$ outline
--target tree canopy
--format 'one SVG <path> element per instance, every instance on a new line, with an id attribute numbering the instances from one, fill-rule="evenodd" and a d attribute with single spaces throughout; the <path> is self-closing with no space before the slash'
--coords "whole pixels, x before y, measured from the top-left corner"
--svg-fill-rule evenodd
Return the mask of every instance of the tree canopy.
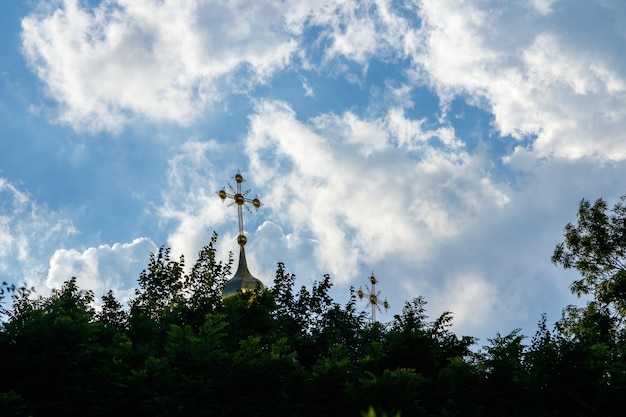
<path id="1" fill-rule="evenodd" d="M 581 278 L 571 286 L 573 292 L 594 297 L 585 307 L 567 306 L 554 326 L 549 326 L 545 315 L 539 318 L 536 334 L 530 339 L 516 329 L 489 339 L 480 347 L 472 336 L 459 336 L 451 331 L 452 312 L 444 312 L 430 319 L 422 296 L 405 302 L 403 310 L 387 323 L 373 323 L 356 307 L 356 294 L 352 288 L 344 305 L 331 298 L 332 278 L 327 275 L 309 287 L 296 288 L 296 277 L 279 262 L 273 284 L 267 290 L 241 294 L 223 303 L 220 291 L 231 274 L 232 256 L 225 262 L 216 260 L 215 233 L 187 274 L 184 259 L 174 260 L 165 246 L 150 256 L 146 269 L 139 276 L 135 296 L 124 306 L 110 290 L 95 307 L 93 292 L 80 289 L 74 277 L 46 296 L 4 283 L 0 297 L 10 295 L 11 307 L 4 308 L 0 340 L 0 416 L 97 416 L 101 415 L 208 416 L 212 415 L 289 416 L 339 415 L 344 416 L 613 416 L 626 389 L 626 369 L 623 318 L 625 302 L 622 289 L 626 220 L 623 198 L 609 213 L 603 201 L 580 203 L 578 224 L 565 227 L 565 241 L 557 246 L 552 258 L 557 265 L 580 270 Z"/>
<path id="2" fill-rule="evenodd" d="M 568 223 L 565 228 L 565 240 L 557 245 L 552 257 L 553 262 L 567 269 L 574 268 L 582 276 L 571 285 L 572 292 L 579 295 L 592 295 L 594 300 L 599 304 L 598 309 L 610 310 L 616 318 L 623 319 L 626 314 L 626 196 L 623 196 L 609 212 L 606 202 L 601 198 L 592 203 L 584 198 L 579 205 L 577 224 Z"/>

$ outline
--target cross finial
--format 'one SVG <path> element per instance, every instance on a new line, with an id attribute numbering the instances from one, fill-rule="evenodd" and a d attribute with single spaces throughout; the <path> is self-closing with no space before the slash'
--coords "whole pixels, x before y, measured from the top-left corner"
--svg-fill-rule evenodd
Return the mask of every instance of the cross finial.
<path id="1" fill-rule="evenodd" d="M 223 188 L 217 192 L 220 198 L 224 201 L 228 198 L 233 200 L 229 205 L 236 204 L 238 209 L 239 233 L 237 240 L 238 244 L 243 247 L 246 243 L 247 239 L 244 234 L 242 207 L 246 207 L 247 210 L 249 210 L 247 203 L 251 204 L 256 209 L 260 208 L 262 204 L 258 198 L 250 199 L 245 196 L 251 191 L 249 190 L 242 192 L 241 185 L 245 181 L 242 175 L 238 171 L 234 178 L 236 184 L 236 188 L 233 188 L 229 183 L 228 186 L 233 193 L 229 193 Z"/>
<path id="2" fill-rule="evenodd" d="M 367 298 L 372 309 L 372 324 L 376 323 L 376 310 L 381 311 L 380 306 L 382 306 L 386 310 L 390 308 L 387 298 L 382 301 L 379 299 L 380 291 L 376 291 L 376 285 L 378 282 L 374 275 L 373 270 L 369 278 L 372 285 L 371 288 L 368 286 L 366 286 L 367 292 L 366 294 L 361 288 L 357 291 L 358 298 L 362 300 L 365 298 Z"/>

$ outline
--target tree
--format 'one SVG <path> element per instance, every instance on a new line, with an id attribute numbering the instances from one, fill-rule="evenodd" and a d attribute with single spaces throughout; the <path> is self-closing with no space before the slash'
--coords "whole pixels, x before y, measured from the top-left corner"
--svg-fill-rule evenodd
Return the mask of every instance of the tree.
<path id="1" fill-rule="evenodd" d="M 136 290 L 136 297 L 131 303 L 131 312 L 140 312 L 156 322 L 161 322 L 165 321 L 175 308 L 182 300 L 184 258 L 182 256 L 178 262 L 172 260 L 170 256 L 170 248 L 160 247 L 157 254 L 151 253 L 148 268 L 142 271 L 138 281 L 140 289 Z"/>
<path id="2" fill-rule="evenodd" d="M 122 396 L 120 387 L 110 373 L 116 365 L 112 354 L 114 350 L 104 348 L 101 336 L 102 325 L 94 321 L 95 312 L 92 306 L 94 300 L 92 292 L 80 290 L 76 283 L 76 278 L 71 278 L 59 289 L 54 289 L 50 297 L 30 299 L 26 297 L 16 298 L 10 320 L 0 334 L 0 367 L 3 371 L 3 377 L 0 383 L 0 392 L 9 393 L 14 401 L 22 399 L 27 402 L 34 415 L 106 415 L 111 403 Z"/>
<path id="3" fill-rule="evenodd" d="M 552 262 L 567 269 L 576 269 L 582 277 L 574 281 L 570 288 L 575 295 L 589 295 L 593 298 L 584 307 L 568 306 L 556 326 L 557 334 L 554 356 L 560 358 L 558 376 L 562 391 L 581 408 L 586 408 L 596 415 L 606 415 L 605 411 L 620 403 L 624 392 L 626 361 L 623 345 L 626 340 L 626 330 L 624 326 L 626 317 L 626 194 L 610 209 L 602 198 L 592 203 L 585 199 L 580 202 L 576 224 L 568 223 L 564 230 L 564 241 L 557 245 L 552 256 Z M 544 348 L 550 344 L 544 343 Z"/>
<path id="4" fill-rule="evenodd" d="M 13 310 L 5 308 L 2 304 L 4 301 L 6 294 L 10 294 L 15 303 L 19 300 L 27 300 L 30 295 L 35 292 L 34 287 L 27 287 L 26 284 L 18 287 L 14 284 L 10 284 L 4 281 L 0 284 L 0 318 L 6 317 L 10 317 Z M 0 329 L 4 326 L 0 323 Z"/>
<path id="5" fill-rule="evenodd" d="M 186 274 L 183 279 L 182 286 L 184 301 L 185 319 L 187 321 L 196 319 L 197 323 L 188 323 L 198 327 L 204 322 L 204 316 L 209 313 L 214 312 L 222 303 L 222 290 L 230 275 L 233 262 L 232 252 L 230 253 L 228 261 L 225 263 L 216 260 L 216 252 L 215 245 L 217 241 L 217 234 L 214 232 L 208 245 L 204 246 L 198 254 L 198 258 L 189 274 Z"/>
<path id="6" fill-rule="evenodd" d="M 172 260 L 166 247 L 151 256 L 146 270 L 139 276 L 139 289 L 127 310 L 109 290 L 96 310 L 92 292 L 79 290 L 74 277 L 46 298 L 3 286 L 14 295 L 12 308 L 5 310 L 6 322 L 0 330 L 0 415 L 262 415 L 311 417 L 320 415 L 459 416 L 499 416 L 614 415 L 611 410 L 620 405 L 626 388 L 626 335 L 614 317 L 620 301 L 614 290 L 611 301 L 592 300 L 584 307 L 567 306 L 560 321 L 549 332 L 544 314 L 530 346 L 523 344 L 524 338 L 517 330 L 488 340 L 490 344 L 477 352 L 470 350 L 476 339 L 467 336 L 459 337 L 451 331 L 452 313 L 445 312 L 431 321 L 426 314 L 426 302 L 421 296 L 408 303 L 389 323 L 370 323 L 357 311 L 355 291 L 351 287 L 348 302 L 341 306 L 330 296 L 331 276 L 294 291 L 296 279 L 279 263 L 273 288 L 239 294 L 223 302 L 220 291 L 231 270 L 232 255 L 227 264 L 215 261 L 215 234 L 188 275 L 183 272 L 183 264 Z M 592 256 L 573 244 L 587 236 L 579 225 L 568 227 L 571 246 L 564 242 L 556 259 L 574 265 L 577 257 Z M 601 280 L 580 283 L 593 294 Z"/>
<path id="7" fill-rule="evenodd" d="M 552 262 L 567 269 L 574 268 L 581 274 L 581 278 L 573 282 L 570 288 L 573 293 L 579 295 L 592 295 L 595 300 L 609 308 L 614 316 L 621 322 L 626 316 L 626 195 L 622 197 L 609 212 L 607 204 L 603 199 L 599 199 L 592 203 L 584 198 L 579 205 L 577 224 L 568 223 L 565 228 L 565 240 L 557 245 L 552 256 Z"/>

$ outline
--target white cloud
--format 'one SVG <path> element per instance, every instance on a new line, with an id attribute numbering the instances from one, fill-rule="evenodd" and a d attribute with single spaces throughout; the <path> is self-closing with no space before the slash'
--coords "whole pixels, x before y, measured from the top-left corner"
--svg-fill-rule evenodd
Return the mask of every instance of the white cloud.
<path id="1" fill-rule="evenodd" d="M 182 3 L 172 0 L 157 2 L 150 0 L 113 0 L 90 6 L 77 0 L 64 0 L 59 2 L 43 1 L 38 9 L 22 20 L 23 52 L 29 64 L 45 85 L 51 97 L 59 103 L 59 120 L 78 130 L 119 132 L 126 124 L 138 118 L 159 122 L 187 123 L 197 118 L 213 104 L 232 92 L 247 92 L 253 86 L 264 82 L 278 71 L 294 64 L 310 69 L 336 59 L 350 59 L 366 68 L 373 57 L 395 60 L 398 54 L 405 56 L 406 33 L 415 32 L 411 22 L 400 14 L 416 13 L 416 6 L 405 5 L 399 13 L 389 0 L 349 1 L 331 0 L 309 3 L 294 0 L 282 1 L 273 0 L 255 1 L 196 0 Z M 307 84 L 303 83 L 307 96 L 314 94 Z M 307 44 L 309 36 L 315 36 L 312 46 Z M 322 63 L 317 58 L 318 52 L 322 54 Z"/>
<path id="2" fill-rule="evenodd" d="M 425 259 L 435 242 L 444 241 L 473 225 L 477 214 L 486 207 L 507 205 L 506 191 L 483 177 L 484 173 L 473 157 L 466 153 L 444 128 L 433 131 L 423 131 L 420 123 L 404 119 L 393 109 L 390 117 L 370 120 L 362 119 L 349 112 L 339 116 L 330 114 L 318 116 L 307 123 L 298 121 L 295 114 L 286 104 L 278 102 L 261 102 L 256 115 L 251 117 L 251 126 L 246 148 L 256 183 L 263 184 L 267 194 L 265 198 L 277 222 L 296 236 L 304 236 L 320 243 L 313 250 L 320 269 L 331 273 L 339 283 L 354 279 L 361 264 L 378 262 L 392 254 L 405 254 L 413 263 Z M 409 139 L 398 140 L 397 132 L 403 132 L 402 138 L 411 138 L 413 158 L 402 149 Z M 432 147 L 424 138 L 441 139 Z M 397 129 L 401 123 L 405 129 Z"/>
<path id="3" fill-rule="evenodd" d="M 37 203 L 28 193 L 6 179 L 0 177 L 0 240 L 3 244 L 0 248 L 0 268 L 5 280 L 12 281 L 17 284 L 23 283 L 38 286 L 45 273 L 45 265 L 41 263 L 42 258 L 46 257 L 51 247 L 66 238 L 77 233 L 71 221 L 60 214 L 48 210 Z"/>
<path id="4" fill-rule="evenodd" d="M 412 23 L 401 15 L 391 0 L 368 0 L 366 1 L 339 1 L 327 2 L 322 6 L 311 6 L 309 13 L 310 18 L 306 21 L 310 26 L 320 25 L 323 29 L 322 38 L 330 43 L 324 52 L 327 59 L 339 57 L 346 58 L 367 66 L 369 60 L 375 56 L 379 58 L 396 58 L 396 54 L 400 51 L 406 34 L 412 30 Z M 407 2 L 400 6 L 408 14 L 415 13 L 416 7 Z"/>
<path id="5" fill-rule="evenodd" d="M 4 280 L 20 285 L 24 283 L 35 288 L 36 293 L 46 297 L 48 289 L 60 287 L 62 283 L 73 276 L 77 277 L 80 289 L 94 290 L 96 296 L 102 295 L 111 289 L 127 297 L 131 294 L 141 270 L 146 267 L 150 252 L 156 251 L 156 247 L 149 238 L 139 238 L 130 243 L 117 243 L 112 246 L 104 245 L 89 248 L 83 251 L 62 248 L 69 245 L 79 233 L 74 227 L 71 220 L 59 213 L 50 211 L 40 205 L 25 191 L 3 178 L 0 178 L 0 240 L 4 243 L 0 249 L 0 270 Z"/>
<path id="6" fill-rule="evenodd" d="M 536 9 L 539 12 L 544 15 L 547 15 L 553 12 L 552 5 L 558 1 L 556 0 L 530 0 L 530 5 Z"/>
<path id="7" fill-rule="evenodd" d="M 72 277 L 76 277 L 78 285 L 82 290 L 91 290 L 97 298 L 112 290 L 120 300 L 125 301 L 134 293 L 140 272 L 147 267 L 150 253 L 156 252 L 158 248 L 149 238 L 138 238 L 129 243 L 116 243 L 112 245 L 103 245 L 88 248 L 82 252 L 75 249 L 59 249 L 55 251 L 50 260 L 46 284 L 49 288 L 58 288 L 66 281 Z"/>
<path id="8" fill-rule="evenodd" d="M 606 163 L 591 158 L 534 160 L 534 171 L 515 177 L 512 185 L 500 181 L 490 171 L 492 165 L 479 147 L 469 151 L 447 125 L 428 127 L 424 121 L 410 119 L 399 109 L 393 108 L 380 118 L 365 119 L 348 112 L 340 115 L 324 114 L 302 122 L 286 103 L 266 101 L 259 103 L 251 122 L 245 150 L 250 160 L 250 176 L 263 190 L 267 221 L 251 238 L 249 248 L 263 278 L 270 276 L 276 260 L 286 260 L 288 270 L 307 280 L 320 278 L 323 273 L 330 273 L 335 283 L 360 286 L 373 268 L 381 282 L 380 289 L 397 313 L 403 301 L 423 294 L 429 302 L 428 311 L 432 317 L 450 309 L 455 315 L 454 330 L 461 333 L 485 338 L 520 327 L 530 336 L 542 312 L 548 312 L 550 321 L 557 321 L 562 307 L 578 301 L 567 291 L 573 275 L 550 264 L 550 254 L 562 237 L 562 227 L 573 219 L 580 198 L 615 197 L 625 165 L 616 161 L 608 171 Z M 298 238 L 296 247 L 289 247 L 288 240 Z"/>
<path id="9" fill-rule="evenodd" d="M 24 53 L 30 65 L 45 84 L 50 94 L 60 105 L 59 120 L 78 129 L 119 131 L 128 121 L 138 117 L 160 122 L 186 123 L 198 116 L 212 103 L 221 99 L 225 88 L 246 90 L 246 83 L 258 83 L 286 64 L 296 48 L 296 43 L 280 31 L 281 15 L 276 2 L 236 2 L 216 0 L 182 2 L 171 0 L 157 2 L 150 0 L 115 0 L 102 2 L 96 7 L 87 6 L 77 0 L 65 0 L 60 3 L 49 3 L 22 20 Z M 230 78 L 236 71 L 243 71 L 245 75 L 230 83 Z"/>
<path id="10" fill-rule="evenodd" d="M 532 150 L 536 157 L 550 155 L 571 158 L 594 155 L 615 160 L 626 159 L 626 143 L 621 139 L 626 123 L 626 66 L 615 58 L 626 42 L 613 24 L 613 15 L 604 10 L 605 5 L 583 1 L 560 2 L 558 8 L 551 2 L 532 2 L 533 9 L 521 4 L 509 4 L 505 7 L 492 1 L 456 1 L 424 0 L 419 10 L 424 23 L 419 33 L 414 35 L 421 43 L 413 43 L 411 54 L 441 95 L 449 99 L 458 95 L 466 95 L 470 101 L 484 104 L 494 115 L 494 121 L 501 134 L 520 138 L 534 138 Z M 584 23 L 585 29 L 570 22 L 579 15 L 597 16 Z M 593 37 L 586 29 L 594 31 Z"/>
<path id="11" fill-rule="evenodd" d="M 168 174 L 168 188 L 163 192 L 164 204 L 158 208 L 158 214 L 164 222 L 174 222 L 175 226 L 169 234 L 167 242 L 176 256 L 185 255 L 189 261 L 187 266 L 191 266 L 191 262 L 195 261 L 198 251 L 207 244 L 213 230 L 227 219 L 228 211 L 215 193 L 229 181 L 226 174 L 217 178 L 215 160 L 221 153 L 220 147 L 215 141 L 201 142 L 194 140 L 189 140 L 181 146 L 179 152 L 170 159 Z"/>
<path id="12" fill-rule="evenodd" d="M 137 0 L 114 0 L 89 8 L 76 0 L 65 0 L 58 6 L 43 7 L 23 20 L 23 43 L 25 56 L 60 106 L 60 119 L 78 129 L 119 131 L 127 121 L 140 117 L 155 121 L 185 123 L 195 119 L 212 104 L 231 91 L 246 91 L 250 85 L 260 83 L 288 65 L 297 64 L 309 68 L 316 50 L 321 52 L 325 60 L 349 59 L 367 68 L 372 58 L 398 62 L 410 56 L 417 68 L 415 83 L 431 82 L 445 103 L 460 95 L 493 111 L 495 127 L 504 135 L 531 140 L 530 150 L 540 157 L 548 155 L 575 158 L 591 154 L 615 160 L 626 159 L 626 146 L 620 138 L 626 123 L 626 64 L 615 58 L 622 53 L 626 39 L 619 23 L 624 20 L 624 9 L 618 2 L 605 0 L 601 2 L 536 0 L 518 2 L 430 0 L 400 5 L 387 0 L 353 1 L 328 0 L 309 4 L 295 1 L 234 2 L 211 0 L 189 2 Z M 585 30 L 570 22 L 578 16 L 598 16 L 583 22 Z M 309 46 L 304 44 L 305 37 L 317 36 Z M 305 82 L 305 94 L 313 94 Z"/>
<path id="13" fill-rule="evenodd" d="M 315 94 L 313 88 L 309 85 L 307 81 L 304 77 L 300 77 L 300 80 L 302 84 L 302 86 L 305 92 L 305 96 L 308 97 L 315 97 Z"/>
<path id="14" fill-rule="evenodd" d="M 163 2 L 118 0 L 88 10 L 69 0 L 24 19 L 24 50 L 54 99 L 61 103 L 61 119 L 77 128 L 116 130 L 135 118 L 184 123 L 198 116 L 229 91 L 243 91 L 293 64 L 312 71 L 300 80 L 305 93 L 321 104 L 325 94 L 318 81 L 329 71 L 332 78 L 343 70 L 342 60 L 353 60 L 366 72 L 371 60 L 394 62 L 394 76 L 407 69 L 408 80 L 384 80 L 385 107 L 347 110 L 302 120 L 287 102 L 258 100 L 245 143 L 250 165 L 246 176 L 265 204 L 263 216 L 245 218 L 250 241 L 246 248 L 252 272 L 269 284 L 277 261 L 286 261 L 288 269 L 309 280 L 330 272 L 335 282 L 359 285 L 374 268 L 384 294 L 398 310 L 402 301 L 425 294 L 431 315 L 452 309 L 460 330 L 466 334 L 503 332 L 538 321 L 540 312 L 549 311 L 553 320 L 568 302 L 568 280 L 548 259 L 565 223 L 574 218 L 579 198 L 616 197 L 624 174 L 626 113 L 625 8 L 620 0 L 584 1 L 529 0 L 520 2 L 429 0 L 418 2 L 358 1 Z M 165 229 L 173 224 L 167 242 L 176 254 L 185 253 L 189 262 L 215 229 L 224 230 L 218 243 L 221 255 L 235 248 L 236 214 L 214 195 L 239 166 L 232 166 L 224 144 L 188 140 L 170 160 L 164 203 L 156 210 Z M 502 135 L 511 135 L 520 147 L 504 149 L 501 143 L 473 146 L 447 122 L 452 101 L 460 98 L 493 114 L 493 127 Z M 102 260 L 114 254 L 122 259 L 147 242 L 117 246 L 92 247 L 84 251 L 59 250 L 49 268 L 54 285 L 75 269 L 83 275 L 104 277 Z M 20 233 L 12 209 L 0 213 L 0 236 L 8 241 L 10 249 L 0 248 L 0 263 L 12 253 L 25 260 L 33 249 L 28 229 Z M 423 113 L 414 88 L 428 84 L 436 90 L 444 111 L 437 123 L 409 115 Z M 66 223 L 47 220 L 39 223 L 52 233 L 62 234 Z M 19 193 L 9 192 L 23 218 L 31 209 L 19 205 Z M 122 276 L 111 271 L 110 285 Z M 97 289 L 110 283 L 88 282 Z M 493 154 L 509 163 L 503 167 Z M 503 170 L 507 180 L 497 180 Z M 258 218 L 268 219 L 257 227 Z"/>
<path id="15" fill-rule="evenodd" d="M 447 302 L 449 305 L 449 311 L 453 312 L 455 319 L 454 326 L 464 328 L 478 328 L 489 320 L 497 311 L 503 297 L 498 291 L 493 282 L 491 282 L 483 277 L 469 271 L 462 271 L 453 281 L 449 283 L 445 291 L 449 293 Z"/>
<path id="16" fill-rule="evenodd" d="M 246 247 L 247 259 L 251 270 L 256 277 L 261 279 L 269 286 L 272 282 L 279 261 L 284 263 L 288 272 L 297 274 L 299 285 L 309 284 L 315 280 L 320 280 L 321 276 L 315 260 L 311 255 L 316 251 L 319 244 L 314 239 L 298 236 L 292 233 L 286 233 L 282 227 L 266 219 L 253 233 L 253 237 L 250 241 L 250 245 Z M 232 250 L 234 239 L 226 239 L 226 246 Z"/>

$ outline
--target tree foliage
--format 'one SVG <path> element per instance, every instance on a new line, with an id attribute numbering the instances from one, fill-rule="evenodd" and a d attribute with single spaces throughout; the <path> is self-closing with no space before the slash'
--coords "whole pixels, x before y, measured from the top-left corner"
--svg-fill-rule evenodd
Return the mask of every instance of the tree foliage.
<path id="1" fill-rule="evenodd" d="M 332 280 L 327 274 L 310 286 L 296 287 L 296 278 L 279 262 L 273 285 L 267 290 L 241 294 L 223 303 L 220 292 L 231 273 L 232 256 L 225 262 L 217 261 L 215 254 L 216 234 L 200 252 L 194 265 L 185 274 L 184 259 L 172 260 L 169 249 L 163 247 L 149 257 L 147 268 L 139 275 L 136 295 L 124 306 L 110 290 L 95 309 L 93 293 L 79 289 L 75 277 L 47 296 L 35 296 L 31 291 L 12 291 L 12 307 L 6 309 L 0 336 L 0 416 L 101 415 L 208 416 L 212 415 L 291 416 L 523 416 L 594 415 L 611 416 L 626 389 L 625 337 L 614 316 L 620 307 L 619 291 L 604 283 L 619 278 L 619 210 L 602 217 L 600 208 L 581 203 L 584 222 L 566 227 L 566 242 L 557 247 L 553 260 L 566 267 L 582 268 L 583 278 L 574 287 L 599 297 L 582 308 L 569 306 L 552 329 L 543 315 L 530 341 L 517 330 L 488 339 L 480 349 L 474 337 L 456 335 L 452 330 L 453 313 L 447 311 L 430 320 L 422 296 L 406 302 L 401 312 L 388 323 L 369 323 L 365 314 L 357 309 L 354 289 L 350 289 L 345 305 L 331 298 Z"/>
<path id="2" fill-rule="evenodd" d="M 571 286 L 572 292 L 578 295 L 592 295 L 595 301 L 612 310 L 621 318 L 626 317 L 626 196 L 624 196 L 608 211 L 607 203 L 601 198 L 592 203 L 584 198 L 579 205 L 577 224 L 568 223 L 565 228 L 565 240 L 557 245 L 552 256 L 552 261 L 566 269 L 574 268 L 581 274 L 581 278 L 575 281 Z"/>

